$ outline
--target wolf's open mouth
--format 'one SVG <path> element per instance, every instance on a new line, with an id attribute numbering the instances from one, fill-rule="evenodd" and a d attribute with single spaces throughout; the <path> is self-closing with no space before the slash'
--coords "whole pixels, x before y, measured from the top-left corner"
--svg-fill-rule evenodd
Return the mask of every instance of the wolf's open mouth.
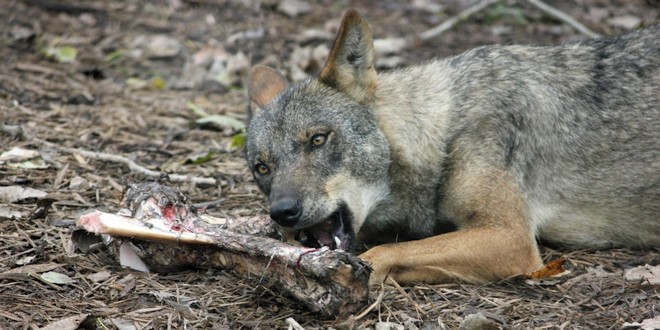
<path id="1" fill-rule="evenodd" d="M 337 211 L 332 214 L 325 220 L 318 224 L 301 230 L 296 237 L 302 244 L 307 247 L 318 248 L 326 246 L 334 250 L 334 249 L 350 251 L 354 248 L 355 238 L 350 222 L 351 213 L 346 206 L 341 206 Z"/>

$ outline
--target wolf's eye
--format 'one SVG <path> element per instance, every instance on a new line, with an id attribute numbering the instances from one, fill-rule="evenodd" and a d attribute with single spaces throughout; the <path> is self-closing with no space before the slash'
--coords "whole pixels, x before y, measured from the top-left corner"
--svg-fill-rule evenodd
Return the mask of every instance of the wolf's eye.
<path id="1" fill-rule="evenodd" d="M 255 165 L 255 171 L 261 175 L 264 175 L 269 173 L 270 169 L 264 164 L 260 163 Z"/>
<path id="2" fill-rule="evenodd" d="M 320 147 L 321 146 L 325 143 L 327 138 L 326 134 L 317 134 L 313 136 L 312 135 L 311 141 L 310 139 L 312 145 L 316 147 Z"/>

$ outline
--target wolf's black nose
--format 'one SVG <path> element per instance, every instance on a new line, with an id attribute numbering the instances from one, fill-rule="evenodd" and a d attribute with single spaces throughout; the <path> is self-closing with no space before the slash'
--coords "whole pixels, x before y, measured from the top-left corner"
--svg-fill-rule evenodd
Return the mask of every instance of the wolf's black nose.
<path id="1" fill-rule="evenodd" d="M 298 201 L 292 198 L 281 198 L 271 203 L 270 213 L 270 217 L 279 224 L 286 227 L 293 227 L 299 220 L 302 213 L 302 208 Z"/>

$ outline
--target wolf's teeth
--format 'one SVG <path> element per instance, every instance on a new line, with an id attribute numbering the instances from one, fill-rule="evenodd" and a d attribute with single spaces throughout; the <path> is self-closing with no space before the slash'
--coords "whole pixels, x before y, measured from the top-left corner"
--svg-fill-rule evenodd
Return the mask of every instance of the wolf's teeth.
<path id="1" fill-rule="evenodd" d="M 334 241 L 336 245 L 335 249 L 336 248 L 340 248 L 341 244 L 341 240 L 337 237 L 339 236 L 334 236 Z"/>

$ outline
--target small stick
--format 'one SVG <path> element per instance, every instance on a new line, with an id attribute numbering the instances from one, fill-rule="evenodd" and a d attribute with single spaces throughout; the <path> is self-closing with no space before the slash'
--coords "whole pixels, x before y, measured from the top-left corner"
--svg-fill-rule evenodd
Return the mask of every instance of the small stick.
<path id="1" fill-rule="evenodd" d="M 427 41 L 436 37 L 450 30 L 460 23 L 468 19 L 469 17 L 495 3 L 501 0 L 485 0 L 477 4 L 464 10 L 433 28 L 409 37 L 401 38 L 387 38 L 374 40 L 374 46 L 376 49 L 376 54 L 384 54 L 395 53 L 404 48 L 413 46 L 420 41 Z"/>
<path id="2" fill-rule="evenodd" d="M 364 317 L 376 307 L 380 305 L 381 304 L 384 297 L 385 292 L 384 285 L 385 284 L 381 283 L 381 289 L 379 294 L 376 300 L 369 306 L 363 311 L 354 318 L 356 321 Z"/>
<path id="3" fill-rule="evenodd" d="M 450 30 L 459 24 L 465 21 L 471 16 L 487 8 L 492 5 L 502 0 L 484 0 L 474 5 L 467 8 L 438 25 L 430 29 L 414 35 L 414 36 L 402 38 L 394 38 L 376 39 L 374 42 L 377 54 L 384 54 L 395 53 L 405 48 L 415 45 L 416 41 L 427 41 L 436 37 Z M 592 38 L 601 36 L 599 34 L 592 31 L 563 12 L 544 3 L 540 0 L 527 0 L 533 5 L 549 15 L 571 26 L 580 32 Z"/>
<path id="4" fill-rule="evenodd" d="M 126 165 L 133 171 L 151 177 L 157 178 L 161 177 L 162 172 L 150 170 L 140 165 L 125 157 L 118 155 L 106 153 L 89 151 L 83 149 L 63 147 L 34 137 L 34 140 L 61 151 L 72 153 L 77 153 L 85 157 L 97 160 L 107 161 L 121 163 Z M 190 182 L 198 184 L 217 185 L 217 180 L 213 178 L 202 177 L 174 174 L 169 174 L 168 177 L 170 182 Z"/>
<path id="5" fill-rule="evenodd" d="M 406 292 L 405 291 L 393 278 L 388 276 L 386 280 L 387 283 L 393 285 L 399 293 L 406 297 L 415 308 L 417 312 L 423 315 L 427 314 L 411 296 Z"/>
<path id="6" fill-rule="evenodd" d="M 25 134 L 21 126 L 15 125 L 8 125 L 2 122 L 0 122 L 0 133 L 5 133 L 11 136 L 12 138 L 20 140 L 24 140 L 25 138 Z"/>
<path id="7" fill-rule="evenodd" d="M 419 33 L 419 38 L 425 41 L 434 38 L 456 26 L 457 24 L 466 20 L 471 16 L 495 3 L 499 2 L 501 0 L 484 0 L 477 4 L 467 8 L 462 11 L 458 14 L 450 18 L 439 25 L 433 28 L 423 32 Z"/>
<path id="8" fill-rule="evenodd" d="M 592 31 L 582 24 L 578 22 L 574 19 L 565 13 L 545 3 L 540 0 L 528 0 L 529 3 L 535 6 L 544 12 L 557 19 L 568 24 L 580 32 L 586 35 L 591 38 L 600 37 L 598 33 Z"/>
<path id="9" fill-rule="evenodd" d="M 465 9 L 458 14 L 452 17 L 440 24 L 430 29 L 410 37 L 400 38 L 394 38 L 376 39 L 374 42 L 376 53 L 381 54 L 395 53 L 405 48 L 415 45 L 418 40 L 427 41 L 440 35 L 451 29 L 460 23 L 466 20 L 471 16 L 493 4 L 498 2 L 501 0 L 484 0 L 477 4 Z"/>
<path id="10" fill-rule="evenodd" d="M 304 326 L 303 328 L 293 317 L 290 317 L 285 320 L 288 325 L 289 323 L 289 328 L 287 329 L 294 330 L 304 330 Z"/>

